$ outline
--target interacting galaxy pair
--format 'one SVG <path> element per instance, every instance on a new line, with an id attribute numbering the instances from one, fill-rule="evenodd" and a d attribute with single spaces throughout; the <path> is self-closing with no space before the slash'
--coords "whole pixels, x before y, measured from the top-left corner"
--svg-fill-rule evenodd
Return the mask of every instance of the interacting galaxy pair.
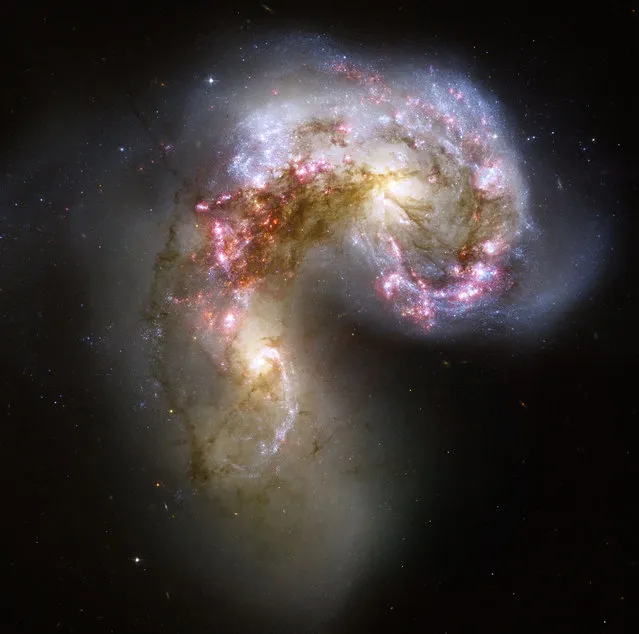
<path id="1" fill-rule="evenodd" d="M 299 286 L 307 283 L 313 254 L 324 253 L 344 281 L 355 268 L 361 277 L 356 302 L 349 306 L 349 293 L 342 294 L 344 312 L 363 306 L 390 313 L 397 327 L 427 333 L 473 315 L 498 311 L 504 294 L 515 284 L 519 247 L 531 226 L 526 213 L 526 193 L 518 172 L 516 155 L 507 146 L 495 112 L 469 83 L 435 70 L 383 64 L 383 72 L 364 60 L 349 59 L 321 39 L 290 44 L 288 56 L 277 50 L 240 85 L 210 79 L 203 106 L 219 117 L 221 109 L 234 114 L 229 120 L 212 118 L 211 126 L 225 127 L 206 183 L 192 207 L 173 224 L 169 244 L 159 260 L 154 319 L 157 327 L 159 359 L 171 340 L 182 340 L 193 351 L 186 366 L 197 369 L 198 379 L 177 378 L 185 372 L 165 372 L 164 382 L 190 433 L 193 473 L 199 480 L 234 482 L 238 485 L 281 469 L 276 457 L 285 443 L 296 445 L 298 457 L 311 453 L 318 431 L 330 424 L 303 401 L 311 380 L 293 324 Z M 192 385 L 188 398 L 181 383 Z"/>

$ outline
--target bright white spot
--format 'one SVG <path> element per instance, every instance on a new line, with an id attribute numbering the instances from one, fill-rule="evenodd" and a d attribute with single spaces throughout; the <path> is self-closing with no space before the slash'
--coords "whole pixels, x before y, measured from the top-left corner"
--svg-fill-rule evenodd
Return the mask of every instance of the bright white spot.
<path id="1" fill-rule="evenodd" d="M 272 362 L 277 362 L 280 358 L 278 351 L 273 348 L 264 347 L 252 361 L 250 365 L 251 370 L 256 374 L 260 374 L 269 368 L 269 360 Z"/>
<path id="2" fill-rule="evenodd" d="M 496 253 L 497 249 L 497 247 L 494 242 L 488 241 L 484 243 L 483 248 L 486 253 L 490 255 L 492 255 Z"/>

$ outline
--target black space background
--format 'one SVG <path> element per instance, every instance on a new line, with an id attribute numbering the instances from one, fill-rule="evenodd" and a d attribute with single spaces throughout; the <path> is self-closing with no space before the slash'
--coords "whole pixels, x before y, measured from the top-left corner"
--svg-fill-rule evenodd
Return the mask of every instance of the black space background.
<path id="1" fill-rule="evenodd" d="M 448 385 L 454 403 L 456 385 L 467 397 L 455 407 L 480 426 L 454 432 L 461 461 L 453 467 L 442 457 L 441 471 L 454 469 L 457 493 L 447 484 L 434 504 L 413 520 L 408 571 L 381 576 L 361 588 L 335 624 L 334 631 L 397 631 L 466 632 L 478 630 L 551 632 L 632 631 L 630 613 L 637 605 L 637 446 L 633 431 L 637 421 L 636 178 L 636 69 L 637 15 L 629 5 L 599 4 L 595 10 L 582 3 L 561 14 L 536 5 L 511 7 L 510 15 L 480 3 L 471 9 L 451 3 L 447 10 L 426 2 L 271 2 L 272 15 L 255 2 L 168 3 L 163 0 L 139 6 L 128 3 L 5 3 L 0 11 L 0 128 L 5 149 L 17 143 L 33 121 L 93 95 L 103 105 L 142 77 L 163 76 L 179 68 L 180 53 L 205 42 L 212 31 L 257 31 L 261 25 L 296 26 L 337 36 L 350 43 L 396 42 L 451 50 L 470 63 L 470 74 L 494 88 L 532 135 L 545 126 L 560 127 L 566 143 L 553 149 L 555 159 L 593 185 L 584 198 L 615 214 L 613 268 L 547 349 L 517 365 L 484 352 L 479 371 L 453 369 Z M 107 473 L 118 452 L 107 430 L 106 395 L 97 378 L 90 380 L 91 357 L 76 336 L 90 328 L 87 313 L 77 307 L 89 301 L 88 280 L 66 247 L 63 227 L 46 239 L 36 230 L 39 213 L 9 224 L 22 228 L 22 252 L 0 250 L 3 287 L 0 293 L 0 462 L 1 632 L 147 632 L 252 631 L 261 624 L 208 596 L 195 582 L 158 560 L 141 569 L 130 562 L 142 539 L 127 508 L 149 504 L 153 494 L 131 486 L 131 501 L 110 501 Z M 518 454 L 506 457 L 498 488 L 470 494 L 466 490 L 482 464 L 464 460 L 463 446 L 474 443 L 474 434 L 505 452 L 520 443 Z M 494 417 L 511 416 L 517 439 L 500 439 Z M 416 355 L 406 351 L 406 377 L 418 371 Z M 578 148 L 580 140 L 598 138 L 586 154 Z M 443 359 L 465 359 L 460 350 L 447 352 Z M 29 248 L 47 256 L 30 259 Z M 3 178 L 11 168 L 3 159 Z M 63 406 L 54 403 L 63 394 Z"/>

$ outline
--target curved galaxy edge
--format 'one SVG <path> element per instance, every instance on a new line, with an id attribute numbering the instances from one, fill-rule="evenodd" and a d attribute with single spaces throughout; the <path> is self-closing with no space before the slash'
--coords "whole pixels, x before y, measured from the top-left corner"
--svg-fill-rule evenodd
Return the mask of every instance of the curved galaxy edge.
<path id="1" fill-rule="evenodd" d="M 336 317 L 353 315 L 381 331 L 426 338 L 520 334 L 539 328 L 538 318 L 570 283 L 548 280 L 547 240 L 528 214 L 528 194 L 517 153 L 508 147 L 498 113 L 466 80 L 439 72 L 345 56 L 324 38 L 295 38 L 262 48 L 250 74 L 235 74 L 239 61 L 208 81 L 193 99 L 187 131 L 176 149 L 185 166 L 196 156 L 200 177 L 195 191 L 177 206 L 165 247 L 158 259 L 148 320 L 154 340 L 154 367 L 171 409 L 186 430 L 191 477 L 228 521 L 227 538 L 236 544 L 235 554 L 260 573 L 260 592 L 276 602 L 308 609 L 332 597 L 337 604 L 397 518 L 371 523 L 390 490 L 382 467 L 376 477 L 358 477 L 386 459 L 378 448 L 385 421 L 373 405 L 367 407 L 366 372 L 347 371 L 342 355 L 357 354 L 346 338 L 335 336 Z"/>

